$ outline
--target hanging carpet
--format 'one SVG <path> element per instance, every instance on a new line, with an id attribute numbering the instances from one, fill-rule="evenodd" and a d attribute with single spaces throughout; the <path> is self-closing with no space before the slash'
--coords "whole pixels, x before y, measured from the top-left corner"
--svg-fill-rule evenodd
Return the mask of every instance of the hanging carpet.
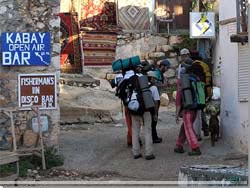
<path id="1" fill-rule="evenodd" d="M 112 31 L 117 28 L 115 27 L 117 26 L 116 19 L 116 5 L 114 1 L 110 0 L 82 0 L 81 11 L 81 15 L 80 26 L 81 30 L 85 30 L 87 29 L 97 31 Z"/>
<path id="2" fill-rule="evenodd" d="M 91 31 L 93 32 L 81 32 L 83 47 L 84 61 L 84 65 L 87 66 L 96 66 L 111 65 L 115 58 L 116 45 L 117 39 L 117 35 L 116 33 L 106 32 L 95 32 Z"/>
<path id="3" fill-rule="evenodd" d="M 119 11 L 119 25 L 125 30 L 137 30 L 141 31 L 148 30 L 150 29 L 149 12 L 148 8 L 143 8 L 135 6 L 125 6 L 127 7 L 122 7 Z"/>
<path id="4" fill-rule="evenodd" d="M 59 13 L 59 15 L 61 19 L 60 30 L 61 34 L 60 39 L 61 49 L 60 62 L 60 66 L 61 72 L 66 73 L 81 73 L 82 71 L 81 55 L 80 50 L 79 33 L 78 18 L 77 13 Z"/>

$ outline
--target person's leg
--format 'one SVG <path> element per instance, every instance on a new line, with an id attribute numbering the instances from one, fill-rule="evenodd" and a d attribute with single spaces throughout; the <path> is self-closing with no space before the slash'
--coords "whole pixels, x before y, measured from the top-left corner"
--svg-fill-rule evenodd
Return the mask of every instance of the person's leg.
<path id="1" fill-rule="evenodd" d="M 132 150 L 134 157 L 140 155 L 140 149 L 139 138 L 141 122 L 141 117 L 137 116 L 131 115 L 132 123 Z"/>
<path id="2" fill-rule="evenodd" d="M 156 127 L 158 122 L 158 119 L 159 107 L 155 113 L 156 113 L 157 120 L 155 117 L 154 119 L 154 114 L 152 114 L 152 122 L 151 126 L 152 130 L 152 137 L 153 143 L 160 143 L 162 142 L 162 138 L 158 137 L 157 131 Z M 160 100 L 158 105 L 159 106 L 160 104 Z"/>
<path id="3" fill-rule="evenodd" d="M 184 145 L 186 138 L 184 126 L 183 122 L 180 128 L 178 138 L 176 142 L 176 147 L 174 148 L 174 152 L 179 153 L 184 153 L 183 145 Z"/>
<path id="4" fill-rule="evenodd" d="M 152 121 L 151 125 L 152 131 L 152 140 L 157 140 L 158 137 L 156 129 L 157 121 L 153 118 L 155 117 L 152 117 Z"/>
<path id="5" fill-rule="evenodd" d="M 153 155 L 153 151 L 152 138 L 151 121 L 151 116 L 150 112 L 145 112 L 143 116 L 143 120 L 144 126 L 143 125 L 144 130 L 145 146 L 145 153 L 146 157 L 149 156 Z"/>
<path id="6" fill-rule="evenodd" d="M 202 121 L 201 114 L 201 110 L 198 110 L 196 114 L 195 120 L 193 124 L 193 128 L 199 142 L 200 139 L 201 141 L 201 131 Z"/>
<path id="7" fill-rule="evenodd" d="M 186 139 L 185 131 L 184 127 L 184 123 L 183 122 L 180 128 L 178 138 L 176 142 L 176 146 L 179 147 L 183 147 L 184 144 Z"/>
<path id="8" fill-rule="evenodd" d="M 125 118 L 127 126 L 127 144 L 128 146 L 132 146 L 132 123 L 131 116 L 128 110 L 128 107 L 125 106 L 124 110 L 125 112 Z"/>
<path id="9" fill-rule="evenodd" d="M 193 129 L 193 124 L 195 117 L 196 113 L 195 111 L 185 110 L 183 113 L 183 118 L 185 133 L 186 137 L 190 147 L 191 147 L 192 150 L 199 148 L 199 146 L 198 141 Z"/>

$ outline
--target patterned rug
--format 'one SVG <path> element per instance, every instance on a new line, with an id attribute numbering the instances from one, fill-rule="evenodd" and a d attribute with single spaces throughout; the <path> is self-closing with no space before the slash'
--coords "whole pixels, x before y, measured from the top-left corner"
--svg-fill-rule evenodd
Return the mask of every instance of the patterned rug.
<path id="1" fill-rule="evenodd" d="M 114 0 L 82 0 L 81 7 L 81 13 L 80 28 L 84 30 L 84 28 L 86 28 L 97 31 L 112 31 L 112 29 L 116 27 L 117 23 L 116 22 L 116 5 Z"/>
<path id="2" fill-rule="evenodd" d="M 116 33 L 94 32 L 81 32 L 83 45 L 84 61 L 84 65 L 87 66 L 96 66 L 111 65 L 115 58 L 115 54 L 117 38 L 117 34 Z"/>
<path id="3" fill-rule="evenodd" d="M 77 13 L 59 13 L 59 15 L 61 19 L 61 23 L 60 27 L 61 35 L 60 39 L 61 47 L 60 66 L 61 72 L 68 73 L 81 73 L 82 71 L 81 55 L 80 51 L 79 34 L 78 18 Z"/>
<path id="4" fill-rule="evenodd" d="M 136 30 L 141 31 L 149 30 L 150 28 L 149 8 L 151 8 L 151 6 L 152 2 L 148 0 L 139 1 L 129 0 L 124 0 L 122 1 L 118 1 L 118 7 L 119 11 L 118 16 L 118 24 L 123 30 L 134 31 Z"/>

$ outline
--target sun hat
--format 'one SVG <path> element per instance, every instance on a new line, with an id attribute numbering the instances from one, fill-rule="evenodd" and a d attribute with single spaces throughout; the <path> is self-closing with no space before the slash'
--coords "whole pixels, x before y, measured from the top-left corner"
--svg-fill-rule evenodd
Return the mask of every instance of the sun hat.
<path id="1" fill-rule="evenodd" d="M 167 59 L 165 59 L 160 62 L 160 66 L 163 65 L 167 66 L 167 68 L 170 68 L 171 64 L 170 63 Z"/>
<path id="2" fill-rule="evenodd" d="M 148 71 L 147 74 L 148 77 L 152 77 L 156 78 L 155 72 L 153 71 Z"/>
<path id="3" fill-rule="evenodd" d="M 190 54 L 189 50 L 187 48 L 183 48 L 180 52 L 180 55 L 183 55 Z"/>

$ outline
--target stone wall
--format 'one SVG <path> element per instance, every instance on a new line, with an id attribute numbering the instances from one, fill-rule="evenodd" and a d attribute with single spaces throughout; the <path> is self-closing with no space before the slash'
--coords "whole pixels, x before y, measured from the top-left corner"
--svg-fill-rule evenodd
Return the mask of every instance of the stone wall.
<path id="1" fill-rule="evenodd" d="M 59 0 L 0 0 L 0 36 L 4 32 L 50 32 L 51 40 L 51 61 L 49 66 L 3 66 L 0 63 L 0 108 L 18 108 L 18 74 L 31 74 L 56 73 L 57 89 L 57 96 L 59 93 L 59 85 L 58 85 L 60 73 L 60 45 L 59 40 L 60 20 L 57 14 L 59 12 L 60 2 Z M 49 146 L 58 144 L 59 124 L 60 117 L 59 102 L 56 110 L 41 110 L 41 115 L 48 117 L 48 131 L 44 133 L 45 143 Z M 25 139 L 24 136 L 27 135 L 27 131 L 31 130 L 31 119 L 37 115 L 32 110 L 21 110 L 17 109 L 14 113 L 14 121 L 18 144 L 22 144 Z M 10 127 L 10 118 L 3 113 L 0 113 L 0 133 L 8 131 Z M 11 141 L 9 133 L 6 133 L 8 141 Z M 34 143 L 34 140 L 29 142 Z"/>

